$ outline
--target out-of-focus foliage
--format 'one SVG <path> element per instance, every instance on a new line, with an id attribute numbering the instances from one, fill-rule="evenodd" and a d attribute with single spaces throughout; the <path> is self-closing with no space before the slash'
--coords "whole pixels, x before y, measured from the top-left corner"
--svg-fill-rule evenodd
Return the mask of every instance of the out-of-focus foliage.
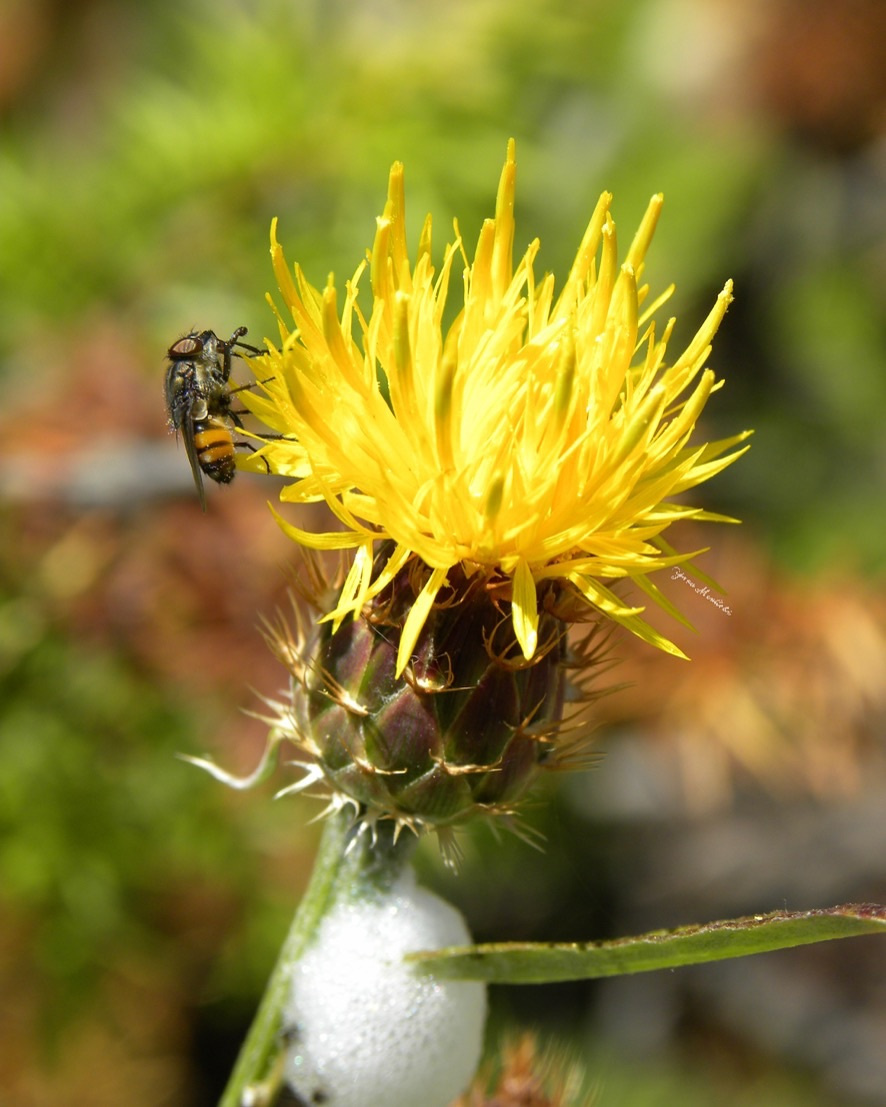
<path id="1" fill-rule="evenodd" d="M 709 407 L 725 428 L 757 426 L 752 453 L 710 489 L 708 506 L 745 517 L 744 544 L 725 545 L 714 573 L 734 595 L 734 619 L 699 610 L 694 679 L 632 661 L 640 690 L 613 700 L 609 720 L 623 729 L 658 726 L 660 742 L 615 741 L 596 792 L 573 787 L 566 806 L 545 799 L 548 854 L 533 867 L 521 842 L 508 848 L 469 838 L 463 875 L 448 891 L 467 904 L 478 937 L 601 937 L 725 914 L 685 875 L 701 833 L 686 811 L 712 813 L 710 858 L 747 834 L 728 804 L 815 795 L 827 807 L 829 836 L 855 883 L 831 899 L 884 898 L 883 875 L 845 826 L 876 836 L 878 804 L 848 796 L 883 779 L 882 608 L 865 573 L 883 569 L 886 260 L 884 14 L 882 0 L 625 0 L 457 0 L 445 5 L 407 0 L 183 0 L 178 5 L 87 0 L 10 0 L 0 10 L 0 436 L 0 903 L 0 1083 L 4 1105 L 209 1104 L 223 1081 L 311 860 L 308 804 L 229 794 L 172 755 L 205 751 L 241 770 L 250 767 L 262 728 L 238 713 L 281 682 L 254 626 L 280 599 L 290 549 L 268 519 L 262 495 L 242 474 L 232 489 L 210 489 L 210 513 L 200 516 L 183 454 L 165 434 L 161 392 L 163 350 L 193 325 L 271 333 L 267 225 L 279 215 L 281 239 L 315 284 L 351 273 L 371 240 L 391 161 L 405 161 L 413 227 L 432 211 L 439 250 L 453 214 L 469 243 L 494 202 L 489 192 L 511 134 L 518 142 L 518 236 L 542 239 L 541 265 L 561 275 L 600 190 L 613 189 L 617 219 L 634 226 L 651 192 L 665 191 L 665 211 L 646 270 L 654 289 L 676 280 L 675 314 L 692 328 L 729 275 L 737 289 L 711 362 L 728 383 Z M 565 1013 L 574 1026 L 628 1026 L 619 1040 L 654 1060 L 677 1040 L 696 1075 L 687 1084 L 680 1063 L 609 1078 L 612 1102 L 815 1102 L 770 1060 L 732 985 L 719 1007 L 696 974 L 680 994 L 663 988 L 632 1003 L 613 990 L 566 999 L 523 996 L 522 1021 Z M 776 818 L 769 867 L 755 864 L 733 913 L 780 907 L 783 887 L 812 907 L 835 883 L 802 883 L 822 868 Z M 856 973 L 809 973 L 832 1026 L 847 1025 L 854 993 L 874 1015 L 884 1009 L 860 954 Z M 864 1086 L 862 1060 L 848 1075 L 769 1032 L 789 1062 L 825 1070 L 838 1102 L 883 1103 Z M 640 747 L 625 798 L 618 773 Z M 778 995 L 804 994 L 784 972 Z M 795 570 L 831 576 L 807 587 Z M 803 673 L 814 673 L 814 696 L 803 698 Z M 444 883 L 432 853 L 424 858 L 431 878 Z M 751 1078 L 734 1059 L 756 1058 Z"/>
<path id="2" fill-rule="evenodd" d="M 474 1084 L 452 1107 L 617 1107 L 671 1107 L 678 1102 L 682 1107 L 708 1107 L 715 1102 L 721 1107 L 825 1107 L 809 1082 L 795 1078 L 783 1078 L 772 1072 L 757 1073 L 744 1089 L 736 1088 L 723 1061 L 716 1062 L 703 1075 L 689 1065 L 650 1063 L 624 1065 L 602 1051 L 588 1051 L 559 1040 L 544 1045 L 529 1032 L 517 1040 L 506 1038 L 499 1046 L 496 1064 L 482 1067 Z"/>
<path id="3" fill-rule="evenodd" d="M 38 319 L 48 310 L 70 318 L 101 295 L 122 306 L 144 296 L 157 312 L 179 310 L 179 297 L 192 281 L 250 300 L 268 280 L 256 233 L 275 213 L 305 269 L 352 269 L 369 237 L 388 166 L 397 156 L 407 163 L 416 226 L 429 206 L 444 227 L 456 211 L 472 238 L 489 201 L 481 169 L 498 165 L 506 136 L 513 132 L 520 142 L 522 218 L 527 238 L 540 233 L 552 267 L 562 271 L 570 245 L 603 184 L 616 190 L 620 207 L 632 221 L 654 189 L 674 192 L 674 207 L 659 250 L 664 271 L 684 280 L 720 282 L 713 245 L 748 194 L 762 150 L 759 135 L 725 132 L 673 112 L 656 96 L 644 57 L 644 3 L 574 5 L 565 0 L 515 9 L 496 0 L 458 0 L 442 15 L 433 4 L 351 5 L 314 2 L 208 5 L 195 0 L 176 11 L 130 7 L 123 42 L 130 55 L 116 60 L 73 109 L 58 95 L 37 115 L 26 101 L 13 112 L 3 162 L 0 238 L 4 259 L 4 327 Z M 121 28 L 119 7 L 96 3 L 97 51 Z M 68 62 L 71 78 L 86 77 Z"/>
<path id="4" fill-rule="evenodd" d="M 456 211 L 470 240 L 488 203 L 486 185 L 509 133 L 517 135 L 520 153 L 520 228 L 543 239 L 543 263 L 562 273 L 573 241 L 602 185 L 615 189 L 617 209 L 630 225 L 652 190 L 664 189 L 668 202 L 649 273 L 677 281 L 681 320 L 708 300 L 727 272 L 735 276 L 734 365 L 719 350 L 719 366 L 730 372 L 730 395 L 763 430 L 749 469 L 726 480 L 737 506 L 752 505 L 786 557 L 813 567 L 834 556 L 882 564 L 880 535 L 866 504 L 883 488 L 883 461 L 876 420 L 886 400 L 883 364 L 884 168 L 865 121 L 885 95 L 876 83 L 843 123 L 850 149 L 834 152 L 840 120 L 797 119 L 773 75 L 773 55 L 795 45 L 790 3 L 729 13 L 719 0 L 639 0 L 619 5 L 561 0 L 515 8 L 498 0 L 435 5 L 287 3 L 122 7 L 97 1 L 54 33 L 71 35 L 80 52 L 53 48 L 33 64 L 30 93 L 8 104 L 0 169 L 0 314 L 10 371 L 51 320 L 70 326 L 99 301 L 129 319 L 136 350 L 152 348 L 197 318 L 222 316 L 267 327 L 258 292 L 268 286 L 262 231 L 276 213 L 289 250 L 319 283 L 328 269 L 350 272 L 368 241 L 388 166 L 396 157 L 406 161 L 415 225 L 430 208 L 443 228 Z M 875 7 L 851 0 L 858 51 L 883 28 Z M 43 7 L 50 42 L 52 6 Z"/>

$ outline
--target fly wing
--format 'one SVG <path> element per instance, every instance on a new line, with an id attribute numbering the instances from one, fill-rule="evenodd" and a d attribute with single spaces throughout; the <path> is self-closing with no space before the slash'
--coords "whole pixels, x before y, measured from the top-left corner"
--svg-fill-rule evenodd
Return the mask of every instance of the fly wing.
<path id="1" fill-rule="evenodd" d="M 207 507 L 202 472 L 199 462 L 195 439 L 194 422 L 191 418 L 186 418 L 183 422 L 181 427 L 186 453 L 200 500 L 202 510 L 206 513 Z"/>

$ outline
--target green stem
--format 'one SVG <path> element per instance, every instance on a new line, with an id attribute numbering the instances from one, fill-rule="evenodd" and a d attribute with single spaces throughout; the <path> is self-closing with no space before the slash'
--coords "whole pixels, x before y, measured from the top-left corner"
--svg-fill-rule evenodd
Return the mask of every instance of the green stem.
<path id="1" fill-rule="evenodd" d="M 346 849 L 354 823 L 352 815 L 346 811 L 339 811 L 327 820 L 310 882 L 297 911 L 228 1084 L 219 1103 L 219 1107 L 272 1104 L 282 1081 L 281 1060 L 285 1043 L 281 1039 L 281 1012 L 288 998 L 293 965 L 299 960 L 323 918 L 337 901 L 363 898 L 390 887 L 411 854 L 415 841 L 412 835 L 405 835 L 394 844 L 390 824 L 379 824 L 374 841 L 367 833 L 362 835 Z"/>

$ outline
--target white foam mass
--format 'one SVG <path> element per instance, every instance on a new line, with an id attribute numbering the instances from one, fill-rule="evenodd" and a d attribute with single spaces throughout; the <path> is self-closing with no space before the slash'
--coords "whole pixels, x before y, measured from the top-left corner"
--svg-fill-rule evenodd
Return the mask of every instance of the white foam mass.
<path id="1" fill-rule="evenodd" d="M 414 875 L 408 869 L 389 892 L 369 902 L 339 904 L 323 919 L 316 938 L 293 970 L 291 997 L 282 1018 L 289 1042 L 286 1064 L 286 1079 L 305 1104 L 335 1107 L 444 1107 L 465 1089 L 479 1064 L 486 1010 L 486 986 L 478 982 L 440 981 L 417 973 L 401 961 L 403 953 L 471 943 L 464 919 L 451 905 L 416 884 Z"/>

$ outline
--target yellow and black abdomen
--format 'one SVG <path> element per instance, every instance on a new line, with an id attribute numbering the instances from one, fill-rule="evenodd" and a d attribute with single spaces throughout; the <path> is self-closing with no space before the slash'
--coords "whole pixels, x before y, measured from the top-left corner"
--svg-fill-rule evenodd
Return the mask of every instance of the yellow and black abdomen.
<path id="1" fill-rule="evenodd" d="M 201 469 L 210 479 L 221 484 L 231 483 L 235 474 L 235 446 L 231 428 L 224 418 L 211 416 L 193 423 L 193 438 L 197 459 Z"/>

